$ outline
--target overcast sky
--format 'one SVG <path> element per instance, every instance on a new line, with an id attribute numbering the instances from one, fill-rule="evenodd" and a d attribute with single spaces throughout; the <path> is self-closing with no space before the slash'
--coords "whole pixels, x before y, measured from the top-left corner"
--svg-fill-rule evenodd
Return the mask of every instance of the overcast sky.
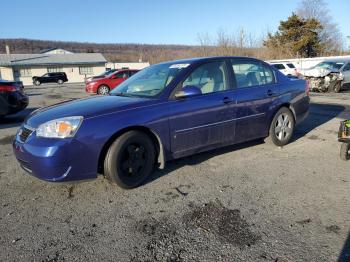
<path id="1" fill-rule="evenodd" d="M 33 0 L 9 0 L 0 2 L 0 38 L 25 38 L 53 40 L 107 43 L 151 43 L 174 44 L 198 44 L 198 33 L 208 33 L 213 36 L 220 29 L 233 33 L 243 28 L 257 38 L 261 38 L 267 31 L 276 31 L 280 20 L 285 20 L 296 9 L 299 0 L 253 0 L 245 1 L 223 0 L 138 0 L 124 1 L 61 0 L 57 1 Z M 344 36 L 350 36 L 350 0 L 334 0 L 329 2 L 329 7 L 331 14 Z"/>

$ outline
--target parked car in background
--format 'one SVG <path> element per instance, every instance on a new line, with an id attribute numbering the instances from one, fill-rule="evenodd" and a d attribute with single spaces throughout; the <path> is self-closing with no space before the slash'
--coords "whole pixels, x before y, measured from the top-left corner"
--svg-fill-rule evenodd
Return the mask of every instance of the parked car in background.
<path id="1" fill-rule="evenodd" d="M 280 62 L 276 63 L 272 62 L 271 65 L 274 66 L 274 67 L 285 75 L 288 76 L 293 76 L 297 77 L 299 74 L 298 70 L 297 69 L 293 63 L 289 62 Z"/>
<path id="2" fill-rule="evenodd" d="M 25 94 L 23 90 L 24 90 L 22 82 L 18 81 L 11 81 L 1 80 L 0 78 L 0 117 L 16 113 L 26 108 L 29 100 L 27 95 Z"/>
<path id="3" fill-rule="evenodd" d="M 301 70 L 301 73 L 305 79 L 307 79 L 310 83 L 310 91 L 328 92 L 332 91 L 336 92 L 340 92 L 342 88 L 346 85 L 350 84 L 350 60 L 346 60 L 340 59 L 342 60 L 330 60 L 324 61 L 308 69 Z"/>
<path id="4" fill-rule="evenodd" d="M 111 69 L 109 70 L 108 70 L 98 75 L 86 78 L 85 81 L 85 83 L 89 82 L 93 80 L 100 79 L 106 77 L 106 76 L 111 74 L 119 70 L 115 69 Z"/>
<path id="5" fill-rule="evenodd" d="M 307 116 L 309 107 L 308 85 L 306 81 L 301 79 L 290 79 L 265 62 L 252 58 L 230 57 L 211 57 L 190 59 L 161 63 L 144 69 L 119 85 L 107 96 L 96 96 L 64 103 L 38 110 L 25 120 L 13 143 L 14 154 L 24 170 L 34 176 L 47 181 L 68 181 L 94 178 L 101 172 L 110 180 L 125 188 L 132 188 L 141 184 L 152 172 L 155 166 L 164 167 L 166 161 L 195 154 L 207 150 L 260 138 L 265 138 L 278 146 L 284 146 L 291 140 L 295 126 Z"/>
<path id="6" fill-rule="evenodd" d="M 129 69 L 125 70 L 119 70 L 110 74 L 107 75 L 101 78 L 92 79 L 86 82 L 86 92 L 91 93 L 96 93 L 101 95 L 105 95 L 107 94 L 116 87 L 131 76 L 138 72 L 140 70 L 132 70 Z"/>
<path id="7" fill-rule="evenodd" d="M 32 77 L 33 83 L 33 84 L 37 86 L 43 83 L 54 83 L 63 84 L 63 83 L 68 81 L 68 79 L 66 73 L 62 72 L 57 72 L 53 73 L 47 73 L 41 76 L 36 76 Z"/>

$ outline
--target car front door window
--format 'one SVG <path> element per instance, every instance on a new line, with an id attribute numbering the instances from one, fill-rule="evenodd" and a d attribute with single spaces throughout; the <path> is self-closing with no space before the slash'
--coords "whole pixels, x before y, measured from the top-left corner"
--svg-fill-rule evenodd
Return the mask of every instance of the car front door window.
<path id="1" fill-rule="evenodd" d="M 225 62 L 214 62 L 206 64 L 200 66 L 191 73 L 185 80 L 182 85 L 182 87 L 187 86 L 195 86 L 199 88 L 202 92 L 202 94 L 206 94 L 216 92 L 223 91 L 227 89 L 227 85 L 225 69 Z"/>

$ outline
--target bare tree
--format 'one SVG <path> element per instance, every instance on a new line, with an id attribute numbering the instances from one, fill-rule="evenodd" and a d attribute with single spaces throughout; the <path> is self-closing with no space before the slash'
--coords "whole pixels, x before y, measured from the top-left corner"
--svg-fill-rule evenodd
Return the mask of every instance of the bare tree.
<path id="1" fill-rule="evenodd" d="M 197 35 L 198 43 L 199 41 L 199 46 L 198 55 L 200 56 L 207 57 L 213 54 L 211 54 L 211 53 L 213 42 L 212 44 L 211 38 L 208 33 L 201 33 Z"/>
<path id="2" fill-rule="evenodd" d="M 330 14 L 330 11 L 327 4 L 324 0 L 301 0 L 298 7 L 296 11 L 297 15 L 305 19 L 309 19 L 312 18 L 316 19 L 321 22 L 323 28 L 320 33 L 320 38 L 325 47 L 326 54 L 336 54 L 342 52 L 343 48 L 343 37 L 339 29 L 337 24 L 333 20 Z"/>

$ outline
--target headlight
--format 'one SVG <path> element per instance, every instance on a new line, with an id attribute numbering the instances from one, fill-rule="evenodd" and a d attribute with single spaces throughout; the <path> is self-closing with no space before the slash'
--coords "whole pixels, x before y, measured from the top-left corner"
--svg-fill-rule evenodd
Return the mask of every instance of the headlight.
<path id="1" fill-rule="evenodd" d="M 36 135 L 39 137 L 54 138 L 62 138 L 73 137 L 76 133 L 80 126 L 83 120 L 83 116 L 71 116 L 73 117 L 68 117 L 52 120 L 43 124 L 42 124 L 38 127 L 36 131 Z"/>

